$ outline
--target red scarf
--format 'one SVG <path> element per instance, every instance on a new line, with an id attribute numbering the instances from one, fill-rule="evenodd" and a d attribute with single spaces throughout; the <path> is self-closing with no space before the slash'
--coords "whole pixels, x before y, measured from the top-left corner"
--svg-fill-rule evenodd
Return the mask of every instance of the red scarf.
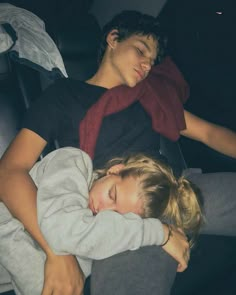
<path id="1" fill-rule="evenodd" d="M 166 57 L 160 65 L 153 67 L 147 78 L 139 83 L 133 88 L 121 85 L 108 90 L 103 94 L 100 98 L 88 111 L 85 117 L 80 124 L 79 130 L 80 148 L 89 154 L 93 160 L 97 140 L 102 122 L 103 118 L 104 117 L 120 111 L 126 108 L 136 101 L 139 101 L 148 114 L 152 117 L 152 126 L 155 131 L 174 141 L 178 140 L 180 135 L 180 131 L 186 128 L 183 109 L 183 104 L 187 99 L 189 95 L 189 88 L 181 73 L 173 62 L 169 57 Z"/>

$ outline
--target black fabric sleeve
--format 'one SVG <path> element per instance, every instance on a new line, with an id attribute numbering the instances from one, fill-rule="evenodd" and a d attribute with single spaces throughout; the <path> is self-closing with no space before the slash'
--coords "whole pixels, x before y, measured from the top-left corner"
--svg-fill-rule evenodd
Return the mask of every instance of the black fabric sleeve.
<path id="1" fill-rule="evenodd" d="M 60 79 L 46 89 L 42 94 L 31 106 L 25 116 L 22 126 L 22 128 L 26 128 L 36 133 L 48 142 L 49 142 L 58 137 L 58 133 L 60 129 L 60 125 L 63 121 L 64 113 L 64 104 L 65 96 L 64 98 L 65 90 L 66 86 L 65 79 Z"/>

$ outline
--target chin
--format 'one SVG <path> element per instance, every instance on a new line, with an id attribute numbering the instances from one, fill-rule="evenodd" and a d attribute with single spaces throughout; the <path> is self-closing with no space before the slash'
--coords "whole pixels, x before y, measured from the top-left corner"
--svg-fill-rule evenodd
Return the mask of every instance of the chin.
<path id="1" fill-rule="evenodd" d="M 137 81 L 129 81 L 127 84 L 127 86 L 132 88 L 136 86 L 138 83 Z"/>

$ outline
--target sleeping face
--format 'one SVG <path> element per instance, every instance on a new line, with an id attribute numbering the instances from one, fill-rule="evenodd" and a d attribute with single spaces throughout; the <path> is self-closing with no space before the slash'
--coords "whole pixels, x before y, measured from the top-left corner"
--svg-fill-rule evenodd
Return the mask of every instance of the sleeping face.
<path id="1" fill-rule="evenodd" d="M 134 177 L 130 176 L 123 178 L 116 174 L 108 173 L 107 175 L 95 181 L 90 191 L 89 198 L 89 207 L 95 215 L 102 210 L 112 210 L 117 212 L 123 214 L 130 212 L 141 215 L 143 210 L 143 202 L 140 196 L 140 192 L 139 179 Z"/>

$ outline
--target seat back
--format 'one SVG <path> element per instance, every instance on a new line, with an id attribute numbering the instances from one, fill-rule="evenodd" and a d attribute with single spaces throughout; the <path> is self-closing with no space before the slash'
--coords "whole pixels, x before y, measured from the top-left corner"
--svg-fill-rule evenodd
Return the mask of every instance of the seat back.
<path id="1" fill-rule="evenodd" d="M 187 165 L 182 152 L 179 142 L 173 142 L 163 136 L 161 136 L 160 139 L 160 152 L 164 157 L 168 159 L 168 162 L 171 166 L 176 176 L 180 176 L 181 175 L 183 170 L 187 168 Z"/>
<path id="2" fill-rule="evenodd" d="M 0 130 L 0 157 L 20 129 L 23 116 L 30 105 L 41 93 L 44 89 L 55 81 L 50 77 L 44 72 L 40 72 L 26 64 L 22 64 L 9 58 L 9 53 L 0 55 Z M 101 30 L 94 16 L 88 13 L 85 13 L 77 18 L 71 18 L 56 24 L 51 22 L 49 27 L 48 32 L 55 42 L 58 47 L 63 59 L 69 77 L 76 79 L 86 80 L 97 70 L 97 49 L 101 34 Z M 44 154 L 58 147 L 56 143 L 53 146 L 46 148 Z"/>
<path id="3" fill-rule="evenodd" d="M 100 28 L 94 16 L 88 13 L 77 19 L 68 20 L 64 23 L 62 22 L 58 25 L 51 25 L 48 30 L 48 32 L 56 44 L 62 56 L 68 76 L 75 79 L 84 80 L 88 79 L 97 69 L 97 48 L 99 43 L 101 32 Z M 40 72 L 26 65 L 15 62 L 14 67 L 18 85 L 19 85 L 24 102 L 26 108 L 40 95 L 42 91 L 55 81 L 59 77 L 53 77 L 48 75 L 44 72 Z"/>
<path id="4" fill-rule="evenodd" d="M 22 118 L 25 112 L 25 108 L 22 102 L 22 97 L 18 87 L 16 76 L 11 62 L 7 53 L 0 55 L 0 158 L 11 141 L 16 135 L 20 128 Z"/>
<path id="5" fill-rule="evenodd" d="M 101 30 L 99 25 L 95 17 L 91 14 L 88 13 L 75 19 L 71 19 L 70 21 L 62 22 L 57 26 L 50 33 L 55 42 L 56 43 L 61 54 L 69 77 L 74 79 L 85 80 L 91 77 L 96 71 L 98 66 L 97 59 L 97 55 L 98 47 L 100 42 L 101 34 Z"/>

